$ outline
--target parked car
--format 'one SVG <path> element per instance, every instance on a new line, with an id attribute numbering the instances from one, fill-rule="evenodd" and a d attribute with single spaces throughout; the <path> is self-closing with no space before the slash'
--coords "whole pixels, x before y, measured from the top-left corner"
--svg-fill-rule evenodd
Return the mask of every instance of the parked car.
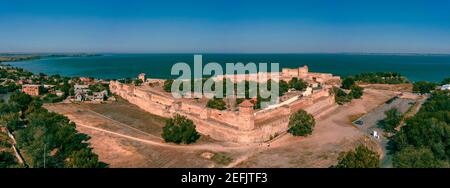
<path id="1" fill-rule="evenodd" d="M 364 123 L 362 120 L 358 120 L 354 122 L 354 124 L 362 126 Z"/>

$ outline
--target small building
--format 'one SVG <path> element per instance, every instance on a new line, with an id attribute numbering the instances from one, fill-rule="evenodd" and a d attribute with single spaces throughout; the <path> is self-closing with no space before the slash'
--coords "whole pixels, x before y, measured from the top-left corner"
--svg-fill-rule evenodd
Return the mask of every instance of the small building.
<path id="1" fill-rule="evenodd" d="M 55 92 L 53 93 L 59 97 L 63 96 L 65 93 L 59 90 L 55 90 L 57 91 L 53 91 Z"/>
<path id="2" fill-rule="evenodd" d="M 84 95 L 80 93 L 76 93 L 75 96 L 74 100 L 78 102 L 80 102 L 84 100 Z"/>
<path id="3" fill-rule="evenodd" d="M 34 96 L 39 96 L 40 94 L 39 90 L 40 86 L 41 85 L 36 85 L 26 84 L 28 85 L 23 85 L 22 88 L 22 92 L 23 92 L 29 95 Z"/>
<path id="4" fill-rule="evenodd" d="M 441 90 L 450 90 L 450 84 L 446 84 L 442 86 L 441 85 Z"/>
<path id="5" fill-rule="evenodd" d="M 310 96 L 312 93 L 313 89 L 311 87 L 307 87 L 305 91 L 303 93 L 302 91 L 302 96 Z"/>
<path id="6" fill-rule="evenodd" d="M 142 73 L 138 75 L 138 79 L 142 80 L 142 82 L 145 82 L 146 80 L 146 74 L 144 73 Z"/>
<path id="7" fill-rule="evenodd" d="M 51 89 L 55 87 L 55 85 L 44 84 L 43 87 L 46 89 Z"/>
<path id="8" fill-rule="evenodd" d="M 93 79 L 86 77 L 80 77 L 80 79 L 79 77 L 80 81 L 88 83 L 88 82 L 92 82 L 93 80 Z"/>

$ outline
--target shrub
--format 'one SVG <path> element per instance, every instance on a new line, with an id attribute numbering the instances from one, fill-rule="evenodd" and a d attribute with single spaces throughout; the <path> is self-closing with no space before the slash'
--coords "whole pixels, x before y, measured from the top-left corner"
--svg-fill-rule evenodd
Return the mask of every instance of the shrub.
<path id="1" fill-rule="evenodd" d="M 415 82 L 413 85 L 413 92 L 423 94 L 429 93 L 438 85 L 435 83 L 423 81 L 419 81 L 421 82 Z"/>
<path id="2" fill-rule="evenodd" d="M 7 168 L 16 167 L 18 165 L 14 156 L 10 153 L 3 151 L 1 152 L 0 153 L 0 168 Z"/>
<path id="3" fill-rule="evenodd" d="M 361 98 L 363 94 L 363 90 L 365 90 L 361 87 L 356 85 L 354 85 L 350 87 L 351 91 L 349 94 L 353 99 L 357 99 Z"/>
<path id="4" fill-rule="evenodd" d="M 307 88 L 308 85 L 307 82 L 306 82 L 301 79 L 299 79 L 295 77 L 291 79 L 288 84 L 289 84 L 289 88 L 292 88 L 296 90 L 301 91 Z"/>
<path id="5" fill-rule="evenodd" d="M 349 95 L 348 95 L 342 90 L 340 88 L 334 87 L 333 90 L 333 92 L 335 96 L 335 102 L 340 105 L 342 105 L 351 101 L 352 97 Z"/>
<path id="6" fill-rule="evenodd" d="M 211 99 L 208 101 L 206 106 L 209 108 L 221 110 L 225 110 L 226 109 L 226 105 L 223 99 L 215 98 L 213 99 Z"/>
<path id="7" fill-rule="evenodd" d="M 188 144 L 196 142 L 200 137 L 200 136 L 196 130 L 196 127 L 192 120 L 188 119 L 185 116 L 177 115 L 175 117 L 167 120 L 165 127 L 163 127 L 163 131 L 162 135 L 163 139 L 167 142 L 172 142 L 178 144 L 183 143 Z"/>
<path id="8" fill-rule="evenodd" d="M 383 118 L 385 119 L 379 121 L 379 124 L 381 128 L 388 132 L 395 132 L 395 128 L 399 126 L 403 116 L 397 109 L 393 108 L 392 109 L 385 111 L 386 118 Z"/>
<path id="9" fill-rule="evenodd" d="M 289 127 L 288 132 L 295 136 L 304 136 L 312 134 L 313 129 L 315 125 L 315 121 L 314 117 L 310 114 L 303 110 L 299 110 L 299 111 L 290 116 L 289 123 Z"/>
<path id="10" fill-rule="evenodd" d="M 378 168 L 379 166 L 379 158 L 380 158 L 379 154 L 373 151 L 367 147 L 362 145 L 359 145 L 354 151 L 350 151 L 342 153 L 340 155 L 338 159 L 338 163 L 337 165 L 332 167 L 339 168 Z"/>
<path id="11" fill-rule="evenodd" d="M 393 166 L 397 168 L 432 168 L 445 167 L 445 163 L 440 161 L 434 156 L 432 151 L 428 148 L 420 148 L 416 149 L 416 148 L 410 146 L 396 153 L 395 154 L 393 158 Z"/>
<path id="12" fill-rule="evenodd" d="M 164 81 L 163 90 L 167 92 L 171 92 L 171 88 L 173 83 L 173 80 L 166 80 Z"/>
<path id="13" fill-rule="evenodd" d="M 135 86 L 139 86 L 144 82 L 140 79 L 138 79 L 134 80 L 134 82 Z"/>
<path id="14" fill-rule="evenodd" d="M 355 81 L 353 77 L 345 77 L 347 78 L 343 79 L 342 83 L 341 88 L 346 89 L 350 89 L 350 87 L 352 87 L 355 83 Z"/>

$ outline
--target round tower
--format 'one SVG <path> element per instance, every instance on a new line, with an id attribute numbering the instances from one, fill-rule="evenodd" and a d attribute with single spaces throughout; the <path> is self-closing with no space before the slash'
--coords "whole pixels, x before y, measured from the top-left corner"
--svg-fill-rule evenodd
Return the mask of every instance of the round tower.
<path id="1" fill-rule="evenodd" d="M 254 121 L 254 104 L 248 100 L 244 100 L 243 102 L 239 104 L 239 115 L 241 122 L 241 124 L 239 128 L 241 130 L 246 130 L 244 131 L 252 130 L 255 128 Z"/>

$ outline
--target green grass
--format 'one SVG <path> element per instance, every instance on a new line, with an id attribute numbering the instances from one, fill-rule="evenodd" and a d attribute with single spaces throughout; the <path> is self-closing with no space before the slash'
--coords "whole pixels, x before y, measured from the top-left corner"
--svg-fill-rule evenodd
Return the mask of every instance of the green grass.
<path id="1" fill-rule="evenodd" d="M 233 159 L 224 153 L 216 153 L 212 158 L 212 160 L 218 164 L 223 165 L 227 165 L 233 161 Z"/>

